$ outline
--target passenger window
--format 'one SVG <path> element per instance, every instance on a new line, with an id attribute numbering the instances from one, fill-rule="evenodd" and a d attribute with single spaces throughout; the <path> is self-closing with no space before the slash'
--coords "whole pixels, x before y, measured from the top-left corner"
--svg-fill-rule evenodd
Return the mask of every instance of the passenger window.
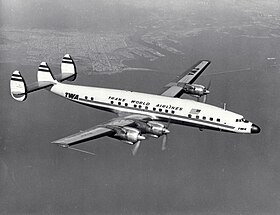
<path id="1" fill-rule="evenodd" d="M 206 120 L 206 118 L 207 117 L 203 116 L 203 120 Z"/>
<path id="2" fill-rule="evenodd" d="M 188 118 L 192 118 L 192 115 L 190 114 L 188 114 Z"/>
<path id="3" fill-rule="evenodd" d="M 153 111 L 156 111 L 156 108 L 154 106 Z"/>
<path id="4" fill-rule="evenodd" d="M 162 109 L 159 109 L 160 112 L 162 112 Z"/>
<path id="5" fill-rule="evenodd" d="M 220 120 L 221 119 L 217 118 L 217 122 L 220 122 Z"/>
<path id="6" fill-rule="evenodd" d="M 125 106 L 128 106 L 128 103 L 125 103 Z"/>
<path id="7" fill-rule="evenodd" d="M 213 121 L 213 119 L 214 118 L 210 117 L 210 121 Z"/>
<path id="8" fill-rule="evenodd" d="M 118 105 L 121 105 L 121 102 L 118 102 Z"/>
<path id="9" fill-rule="evenodd" d="M 199 116 L 197 114 L 196 119 L 199 119 Z"/>
<path id="10" fill-rule="evenodd" d="M 170 112 L 173 114 L 176 112 L 173 110 Z"/>
<path id="11" fill-rule="evenodd" d="M 139 108 L 142 108 L 141 104 L 140 106 L 139 104 Z"/>
<path id="12" fill-rule="evenodd" d="M 111 101 L 111 105 L 112 104 L 115 102 Z"/>
<path id="13" fill-rule="evenodd" d="M 148 106 L 145 106 L 146 111 L 148 108 Z"/>
<path id="14" fill-rule="evenodd" d="M 86 95 L 85 97 L 86 101 L 88 98 Z"/>
<path id="15" fill-rule="evenodd" d="M 137 106 L 138 105 L 134 105 L 135 109 Z"/>
<path id="16" fill-rule="evenodd" d="M 168 110 L 166 108 L 165 112 L 168 113 Z"/>

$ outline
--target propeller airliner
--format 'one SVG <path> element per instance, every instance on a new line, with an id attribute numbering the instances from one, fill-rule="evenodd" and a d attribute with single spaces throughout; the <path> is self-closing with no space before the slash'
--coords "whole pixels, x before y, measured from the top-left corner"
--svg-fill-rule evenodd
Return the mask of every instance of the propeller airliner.
<path id="1" fill-rule="evenodd" d="M 149 136 L 156 138 L 163 136 L 162 151 L 166 148 L 167 133 L 170 133 L 169 126 L 171 123 L 195 127 L 201 130 L 207 129 L 224 132 L 248 134 L 256 134 L 260 132 L 260 127 L 245 119 L 242 115 L 211 105 L 205 103 L 207 94 L 209 94 L 210 82 L 208 88 L 201 85 L 193 84 L 196 80 L 209 65 L 211 61 L 205 60 L 201 60 L 173 81 L 166 85 L 164 91 L 159 95 L 114 89 L 83 86 L 61 83 L 64 81 L 74 81 L 77 75 L 75 63 L 70 55 L 66 54 L 63 58 L 61 65 L 61 73 L 56 76 L 53 75 L 47 63 L 43 61 L 40 65 L 37 74 L 37 82 L 27 85 L 24 79 L 19 71 L 14 71 L 11 77 L 10 86 L 11 96 L 16 100 L 21 102 L 26 100 L 28 93 L 42 89 L 45 89 L 66 99 L 74 102 L 101 110 L 115 113 L 118 116 L 108 122 L 77 133 L 52 142 L 62 147 L 76 149 L 74 146 L 81 143 L 106 136 L 117 139 L 134 146 L 132 150 L 134 156 L 139 148 L 141 142 Z M 198 101 L 187 99 L 180 98 L 183 94 L 187 94 L 197 98 Z M 198 100 L 203 97 L 203 102 Z"/>

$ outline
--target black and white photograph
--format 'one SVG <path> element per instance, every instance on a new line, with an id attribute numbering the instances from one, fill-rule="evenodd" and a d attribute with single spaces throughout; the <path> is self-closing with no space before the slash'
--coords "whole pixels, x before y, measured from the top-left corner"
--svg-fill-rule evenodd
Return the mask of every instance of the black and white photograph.
<path id="1" fill-rule="evenodd" d="M 57 0 L 0 0 L 0 210 L 0 214 L 7 215 L 218 215 L 280 215 L 280 15 L 280 0 L 274 0 L 117 0 Z"/>

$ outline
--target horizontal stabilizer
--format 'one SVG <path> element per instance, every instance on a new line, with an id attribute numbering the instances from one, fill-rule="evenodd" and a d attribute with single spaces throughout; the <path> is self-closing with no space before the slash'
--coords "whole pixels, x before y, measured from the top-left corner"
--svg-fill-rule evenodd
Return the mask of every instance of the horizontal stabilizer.
<path id="1" fill-rule="evenodd" d="M 74 81 L 76 78 L 77 73 L 76 72 L 76 67 L 74 62 L 72 58 L 69 54 L 66 54 L 63 58 L 61 65 L 61 74 L 57 76 L 56 77 L 58 81 L 62 81 L 66 80 L 70 81 Z"/>

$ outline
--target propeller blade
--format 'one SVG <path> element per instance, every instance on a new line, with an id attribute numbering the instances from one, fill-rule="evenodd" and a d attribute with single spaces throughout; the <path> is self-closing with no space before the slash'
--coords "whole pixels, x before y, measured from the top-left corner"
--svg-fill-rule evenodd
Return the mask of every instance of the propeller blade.
<path id="1" fill-rule="evenodd" d="M 171 118 L 168 119 L 168 125 L 167 123 L 166 129 L 168 129 L 170 125 L 171 122 Z M 168 131 L 168 133 L 169 133 L 169 132 Z"/>
<path id="2" fill-rule="evenodd" d="M 209 90 L 211 86 L 211 80 L 210 80 L 206 89 Z"/>
<path id="3" fill-rule="evenodd" d="M 207 95 L 204 95 L 203 98 L 203 103 L 206 103 L 207 99 Z"/>
<path id="4" fill-rule="evenodd" d="M 133 157 L 134 156 L 135 156 L 140 146 L 141 141 L 137 141 L 134 145 L 134 146 L 132 150 Z"/>
<path id="5" fill-rule="evenodd" d="M 166 134 L 164 135 L 163 136 L 162 149 L 162 151 L 166 150 L 167 136 L 167 134 Z"/>
<path id="6" fill-rule="evenodd" d="M 171 120 L 169 117 L 168 123 L 166 127 L 167 131 L 163 136 L 162 149 L 162 151 L 166 150 L 166 147 L 168 136 L 167 136 L 170 131 L 168 129 L 170 125 L 171 121 Z"/>

